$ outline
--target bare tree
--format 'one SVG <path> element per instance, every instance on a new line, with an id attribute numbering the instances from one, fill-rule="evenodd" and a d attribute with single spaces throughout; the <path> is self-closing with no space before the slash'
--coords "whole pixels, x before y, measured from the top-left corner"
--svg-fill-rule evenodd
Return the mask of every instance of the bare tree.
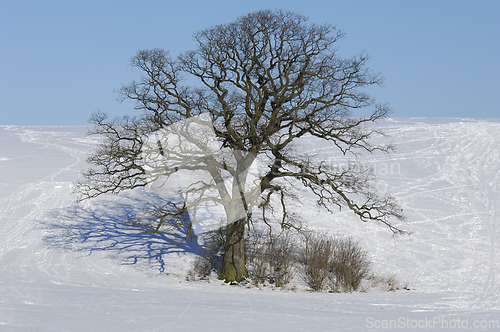
<path id="1" fill-rule="evenodd" d="M 232 23 L 220 25 L 195 33 L 196 49 L 173 58 L 162 49 L 141 50 L 132 58 L 130 62 L 144 73 L 140 79 L 122 87 L 119 92 L 122 99 L 136 101 L 136 109 L 143 111 L 142 116 L 109 121 L 104 114 L 95 114 L 92 119 L 95 126 L 91 134 L 104 135 L 105 139 L 88 161 L 97 167 L 85 172 L 77 187 L 83 199 L 145 186 L 154 181 L 163 183 L 179 172 L 204 172 L 208 175 L 179 190 L 185 199 L 182 203 L 167 202 L 165 206 L 155 207 L 161 217 L 151 231 L 160 231 L 163 223 L 173 217 L 180 217 L 186 210 L 208 201 L 223 205 L 227 220 L 224 264 L 220 277 L 228 281 L 240 281 L 246 277 L 244 246 L 246 225 L 257 219 L 269 223 L 272 218 L 283 226 L 294 227 L 294 217 L 288 210 L 295 186 L 303 186 L 315 194 L 319 205 L 331 211 L 336 207 L 348 207 L 363 221 L 381 222 L 394 232 L 400 232 L 391 220 L 405 219 L 397 202 L 390 195 L 378 195 L 372 185 L 373 173 L 354 159 L 342 167 L 332 167 L 324 160 L 317 160 L 306 153 L 297 153 L 294 146 L 299 138 L 309 135 L 334 144 L 344 156 L 392 150 L 392 145 L 372 144 L 372 139 L 384 133 L 365 125 L 388 116 L 389 107 L 378 104 L 360 88 L 381 84 L 381 77 L 366 68 L 367 55 L 363 54 L 343 59 L 337 54 L 336 45 L 344 33 L 333 26 L 308 24 L 305 17 L 290 12 L 265 10 L 242 16 Z M 268 165 L 267 171 L 254 175 L 250 170 L 257 160 Z M 369 116 L 354 118 L 354 111 L 367 109 Z M 219 152 L 211 148 L 213 137 Z M 181 129 L 169 129 L 181 122 Z"/>

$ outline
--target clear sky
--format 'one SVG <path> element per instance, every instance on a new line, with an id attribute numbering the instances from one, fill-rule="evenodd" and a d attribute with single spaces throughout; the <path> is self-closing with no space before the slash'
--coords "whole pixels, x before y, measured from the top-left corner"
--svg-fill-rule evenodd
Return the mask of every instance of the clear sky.
<path id="1" fill-rule="evenodd" d="M 116 102 L 117 95 L 114 91 L 131 81 L 139 73 L 129 66 L 129 58 L 141 49 L 157 47 L 167 49 L 173 55 L 194 48 L 193 32 L 222 23 L 227 23 L 244 14 L 262 9 L 287 9 L 306 16 L 314 23 L 330 23 L 345 31 L 346 35 L 339 43 L 341 53 L 353 55 L 365 50 L 371 55 L 370 68 L 383 74 L 386 86 L 369 90 L 378 102 L 388 102 L 393 110 L 392 117 L 500 117 L 500 1 L 496 0 L 411 0 L 344 0 L 273 1 L 199 0 L 156 1 L 152 0 L 119 1 L 97 0 L 73 1 L 0 0 L 0 125 L 58 125 L 85 124 L 92 113 L 99 109 L 112 115 L 133 114 L 133 104 Z"/>

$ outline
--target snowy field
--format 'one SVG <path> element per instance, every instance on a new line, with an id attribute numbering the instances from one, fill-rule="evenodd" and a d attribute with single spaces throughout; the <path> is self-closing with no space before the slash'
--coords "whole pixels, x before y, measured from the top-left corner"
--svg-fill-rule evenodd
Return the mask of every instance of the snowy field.
<path id="1" fill-rule="evenodd" d="M 390 119 L 379 124 L 398 148 L 393 154 L 369 156 L 366 160 L 374 169 L 378 178 L 377 187 L 395 194 L 402 204 L 409 221 L 399 227 L 412 232 L 410 236 L 393 237 L 388 229 L 380 225 L 362 223 L 345 210 L 333 215 L 315 208 L 312 197 L 305 195 L 297 208 L 313 228 L 350 235 L 359 240 L 370 251 L 375 272 L 384 276 L 394 276 L 405 289 L 394 292 L 385 292 L 377 289 L 349 294 L 321 293 L 226 285 L 219 281 L 185 281 L 199 244 L 191 243 L 179 248 L 169 245 L 159 236 L 140 236 L 123 222 L 129 219 L 137 205 L 155 198 L 150 192 L 138 191 L 118 196 L 108 196 L 76 204 L 72 184 L 85 165 L 86 154 L 97 144 L 94 138 L 84 138 L 85 127 L 34 127 L 0 126 L 0 331 L 327 331 L 454 330 L 500 331 L 500 269 L 499 242 L 500 230 L 500 119 L 414 119 Z M 303 148 L 323 156 L 331 156 L 331 147 L 304 139 Z"/>

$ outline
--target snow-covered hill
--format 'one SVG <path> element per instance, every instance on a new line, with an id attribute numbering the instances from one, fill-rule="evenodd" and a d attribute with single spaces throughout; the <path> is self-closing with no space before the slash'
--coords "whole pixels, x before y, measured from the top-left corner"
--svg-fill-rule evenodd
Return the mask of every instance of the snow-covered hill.
<path id="1" fill-rule="evenodd" d="M 349 331 L 423 328 L 441 330 L 456 330 L 460 327 L 479 330 L 500 330 L 500 296 L 498 244 L 500 212 L 500 119 L 390 119 L 379 124 L 398 148 L 392 155 L 367 156 L 366 162 L 376 170 L 378 189 L 393 193 L 401 202 L 409 221 L 400 227 L 412 232 L 411 236 L 395 237 L 381 225 L 362 223 L 346 211 L 332 215 L 316 208 L 312 197 L 305 195 L 299 209 L 311 227 L 353 236 L 370 250 L 376 271 L 385 276 L 394 275 L 403 284 L 408 285 L 411 291 L 385 292 L 374 290 L 364 293 L 342 294 L 298 292 L 230 286 L 214 280 L 210 282 L 187 282 L 185 277 L 198 246 L 196 242 L 182 247 L 169 246 L 162 238 L 142 236 L 124 224 L 139 203 L 156 198 L 143 190 L 117 196 L 109 196 L 76 204 L 71 185 L 85 165 L 86 153 L 96 145 L 95 139 L 84 138 L 85 127 L 0 127 L 0 331 Z M 325 156 L 334 155 L 331 147 L 304 139 L 303 148 Z"/>

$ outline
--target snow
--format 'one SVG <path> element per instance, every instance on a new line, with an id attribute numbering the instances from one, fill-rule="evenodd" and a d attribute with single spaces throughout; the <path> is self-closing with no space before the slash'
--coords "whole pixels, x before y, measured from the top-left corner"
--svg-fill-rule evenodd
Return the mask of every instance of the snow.
<path id="1" fill-rule="evenodd" d="M 439 330 L 500 330 L 500 305 L 499 262 L 500 119 L 449 119 L 411 118 L 388 120 L 378 124 L 389 136 L 398 149 L 389 156 L 382 154 L 367 157 L 365 162 L 375 168 L 378 189 L 395 194 L 402 204 L 409 221 L 398 226 L 412 232 L 410 236 L 395 237 L 382 225 L 363 223 L 344 210 L 332 215 L 315 207 L 313 197 L 303 193 L 302 204 L 296 208 L 312 228 L 354 236 L 370 251 L 377 274 L 394 277 L 409 289 L 390 292 L 373 289 L 365 293 L 337 294 L 225 285 L 213 278 L 208 281 L 187 281 L 186 276 L 199 246 L 197 242 L 178 247 L 161 237 L 141 235 L 125 223 L 138 205 L 156 198 L 153 194 L 140 190 L 117 196 L 107 196 L 76 204 L 72 184 L 81 170 L 86 168 L 85 159 L 97 142 L 94 138 L 85 138 L 86 127 L 34 127 L 0 126 L 0 331 L 357 331 L 414 329 Z M 336 156 L 332 147 L 306 138 L 302 143 L 303 148 L 325 156 Z"/>

